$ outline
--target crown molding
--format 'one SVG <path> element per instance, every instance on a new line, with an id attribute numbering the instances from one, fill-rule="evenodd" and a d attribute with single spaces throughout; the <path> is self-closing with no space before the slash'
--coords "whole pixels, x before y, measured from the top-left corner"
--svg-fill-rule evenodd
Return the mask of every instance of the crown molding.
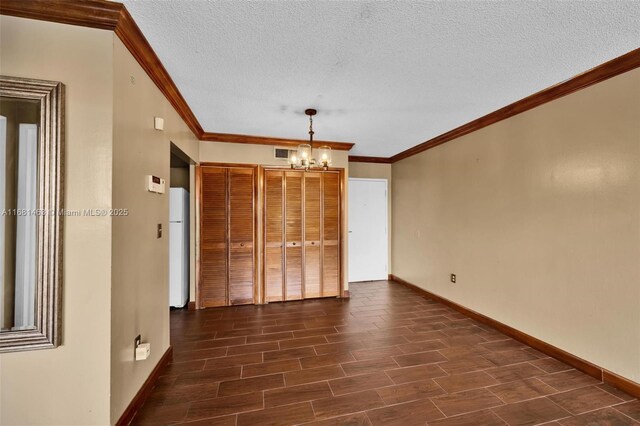
<path id="1" fill-rule="evenodd" d="M 391 159 L 387 157 L 360 156 L 349 156 L 348 159 L 349 162 L 373 163 L 384 164 L 389 164 L 391 163 Z"/>
<path id="2" fill-rule="evenodd" d="M 399 161 L 460 137 L 539 106 L 611 78 L 640 67 L 640 48 L 619 57 L 604 63 L 574 77 L 538 92 L 461 126 L 390 157 L 392 163 Z"/>
<path id="3" fill-rule="evenodd" d="M 3 0 L 0 4 L 0 14 L 32 19 L 115 31 L 120 19 L 120 14 L 124 6 L 120 3 L 98 0 L 86 0 L 82 1 L 64 0 Z"/>
<path id="4" fill-rule="evenodd" d="M 246 135 L 222 133 L 218 133 L 204 132 L 201 136 L 199 140 L 213 142 L 238 143 L 245 144 L 270 145 L 288 147 L 296 147 L 301 144 L 309 143 L 309 140 L 297 139 L 291 139 Z M 317 148 L 323 146 L 328 146 L 333 149 L 348 151 L 356 144 L 352 143 L 329 141 L 318 141 L 313 142 L 312 147 Z"/>
<path id="5" fill-rule="evenodd" d="M 0 5 L 0 14 L 26 18 L 114 31 L 123 43 L 181 117 L 197 138 L 204 132 L 197 119 L 175 84 L 137 25 L 123 4 L 100 0 L 86 0 L 82 1 L 64 0 L 1 0 Z"/>

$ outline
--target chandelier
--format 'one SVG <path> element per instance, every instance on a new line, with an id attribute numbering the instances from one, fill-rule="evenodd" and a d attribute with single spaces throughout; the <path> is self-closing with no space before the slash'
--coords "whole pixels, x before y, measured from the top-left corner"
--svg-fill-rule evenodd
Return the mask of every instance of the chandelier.
<path id="1" fill-rule="evenodd" d="M 308 170 L 311 168 L 320 168 L 327 170 L 331 162 L 331 148 L 328 146 L 322 146 L 316 149 L 312 149 L 314 132 L 313 129 L 313 117 L 318 112 L 314 109 L 306 109 L 305 114 L 309 116 L 309 144 L 300 144 L 296 150 L 290 150 L 288 160 L 292 169 L 301 169 Z M 312 156 L 315 152 L 317 158 Z"/>

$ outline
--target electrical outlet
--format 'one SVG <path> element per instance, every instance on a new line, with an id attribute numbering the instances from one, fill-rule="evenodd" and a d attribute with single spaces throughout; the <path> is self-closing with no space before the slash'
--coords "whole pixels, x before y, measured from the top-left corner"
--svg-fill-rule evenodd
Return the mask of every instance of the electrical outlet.
<path id="1" fill-rule="evenodd" d="M 450 280 L 452 283 L 456 283 L 456 274 L 450 274 Z"/>
<path id="2" fill-rule="evenodd" d="M 136 348 L 140 345 L 141 341 L 141 335 L 138 335 L 134 340 L 134 348 Z"/>

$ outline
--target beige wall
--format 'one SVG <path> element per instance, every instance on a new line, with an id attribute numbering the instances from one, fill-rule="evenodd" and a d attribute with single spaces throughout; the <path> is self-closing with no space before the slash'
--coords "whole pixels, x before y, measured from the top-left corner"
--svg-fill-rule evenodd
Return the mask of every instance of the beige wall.
<path id="1" fill-rule="evenodd" d="M 349 178 L 383 179 L 387 179 L 387 194 L 388 210 L 387 214 L 388 222 L 388 256 L 387 269 L 389 274 L 393 273 L 391 255 L 392 231 L 392 176 L 392 171 L 391 164 L 369 163 L 353 162 L 349 162 Z"/>
<path id="2" fill-rule="evenodd" d="M 635 70 L 493 125 L 428 151 L 393 164 L 393 256 L 394 274 L 444 297 L 496 319 L 632 380 L 640 381 L 640 71 Z M 449 273 L 457 273 L 457 285 L 449 282 Z"/>
<path id="3" fill-rule="evenodd" d="M 96 425 L 109 423 L 110 292 L 111 282 L 111 219 L 107 217 L 66 217 L 64 228 L 63 342 L 57 349 L 0 354 L 0 425 Z M 111 209 L 112 162 L 113 32 L 17 18 L 0 16 L 0 74 L 61 81 L 66 85 L 65 208 L 70 209 Z"/>
<path id="4" fill-rule="evenodd" d="M 170 188 L 182 188 L 189 191 L 190 185 L 190 169 L 187 167 L 174 167 L 170 169 Z"/>
<path id="5" fill-rule="evenodd" d="M 169 344 L 168 258 L 169 226 L 169 184 L 165 194 L 161 195 L 148 192 L 145 187 L 145 175 L 156 175 L 170 181 L 170 143 L 172 142 L 189 155 L 198 155 L 198 141 L 119 39 L 114 36 L 113 171 L 113 208 L 128 208 L 129 216 L 113 218 L 111 344 L 111 424 L 116 422 L 168 348 Z M 151 343 L 151 357 L 144 361 L 134 361 L 134 339 L 140 333 L 143 341 Z M 158 131 L 153 128 L 154 116 L 165 118 L 165 131 Z M 159 240 L 156 236 L 157 224 L 162 224 L 163 236 Z"/>
<path id="6" fill-rule="evenodd" d="M 391 184 L 392 172 L 391 164 L 370 163 L 354 162 L 349 162 L 349 177 L 358 178 L 387 179 Z"/>
<path id="7" fill-rule="evenodd" d="M 274 147 L 266 145 L 238 144 L 200 141 L 199 161 L 203 163 L 207 162 L 216 163 L 230 163 L 287 166 L 287 161 L 274 159 Z M 345 187 L 344 192 L 345 216 L 348 209 L 348 180 L 349 172 L 348 151 L 342 151 L 332 150 L 332 167 L 345 169 Z M 343 289 L 348 290 L 348 244 L 344 240 L 343 245 L 344 254 L 343 263 Z M 262 239 L 261 222 L 259 220 L 258 233 L 258 247 L 260 247 Z M 195 281 L 191 281 L 191 300 L 195 302 Z M 348 235 L 348 219 L 346 216 L 343 225 L 343 235 Z M 193 223 L 198 224 L 199 220 L 196 206 L 196 216 Z M 258 193 L 258 204 L 262 203 L 262 194 Z M 261 259 L 259 259 L 258 270 L 261 270 Z M 196 231 L 197 236 L 200 231 Z M 261 278 L 259 273 L 257 278 Z"/>

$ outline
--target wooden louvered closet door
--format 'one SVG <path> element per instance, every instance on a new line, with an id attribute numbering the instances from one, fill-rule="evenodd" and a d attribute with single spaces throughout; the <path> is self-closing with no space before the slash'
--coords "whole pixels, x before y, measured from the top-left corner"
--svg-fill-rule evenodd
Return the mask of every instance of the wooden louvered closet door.
<path id="1" fill-rule="evenodd" d="M 340 254 L 339 250 L 340 242 L 340 175 L 336 172 L 326 172 L 322 174 L 322 182 L 323 204 L 322 209 L 323 215 L 322 268 L 323 273 L 322 288 L 322 297 L 334 296 L 338 296 L 340 287 Z"/>
<path id="2" fill-rule="evenodd" d="M 255 266 L 254 262 L 255 246 L 254 236 L 255 220 L 254 168 L 233 168 L 202 166 L 201 171 L 201 240 L 200 281 L 198 290 L 199 306 L 203 308 L 254 303 Z"/>
<path id="3" fill-rule="evenodd" d="M 296 171 L 288 171 L 284 173 L 285 175 L 285 204 L 285 227 L 284 231 L 285 237 L 285 278 L 284 282 L 285 290 L 285 300 L 298 300 L 303 298 L 303 196 L 304 172 Z"/>
<path id="4" fill-rule="evenodd" d="M 317 172 L 305 172 L 304 197 L 304 298 L 316 298 L 322 296 L 321 285 L 321 273 L 322 269 L 321 250 L 321 203 L 322 199 L 321 194 L 321 186 L 322 174 Z"/>
<path id="5" fill-rule="evenodd" d="M 198 293 L 200 307 L 215 307 L 227 305 L 227 264 L 228 260 L 227 251 L 227 171 L 223 168 L 203 168 L 201 170 L 201 239 L 200 278 L 201 282 Z"/>
<path id="6" fill-rule="evenodd" d="M 340 291 L 340 254 L 341 204 L 340 193 L 341 177 L 340 172 L 328 171 L 308 171 L 265 169 L 264 175 L 264 285 L 266 302 L 285 301 L 312 298 L 338 296 Z"/>
<path id="7" fill-rule="evenodd" d="M 265 272 L 265 302 L 284 301 L 284 277 L 283 273 L 284 251 L 284 226 L 283 222 L 284 218 L 284 172 L 277 170 L 266 170 L 264 176 L 264 184 L 265 188 L 264 197 L 264 226 L 265 230 L 264 235 L 264 250 L 265 258 L 264 262 Z"/>
<path id="8" fill-rule="evenodd" d="M 229 230 L 228 234 L 229 248 L 229 305 L 253 304 L 254 300 L 253 296 L 254 290 L 254 169 L 230 168 L 228 172 L 228 196 L 229 200 L 228 204 Z"/>

